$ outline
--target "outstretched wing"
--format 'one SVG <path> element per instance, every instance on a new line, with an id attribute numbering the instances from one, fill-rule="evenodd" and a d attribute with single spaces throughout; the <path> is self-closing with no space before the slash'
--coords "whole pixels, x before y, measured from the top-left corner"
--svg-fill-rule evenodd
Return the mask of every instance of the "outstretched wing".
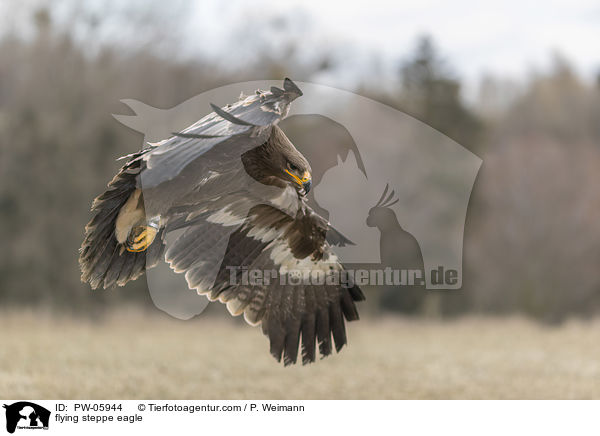
<path id="1" fill-rule="evenodd" d="M 297 362 L 300 340 L 302 344 L 302 362 L 307 363 L 315 361 L 317 342 L 321 356 L 332 354 L 332 342 L 338 352 L 346 343 L 345 322 L 359 319 L 354 302 L 365 299 L 362 293 L 344 274 L 344 269 L 327 241 L 328 223 L 305 205 L 293 216 L 268 203 L 252 206 L 245 219 L 237 222 L 232 232 L 223 232 L 226 222 L 213 222 L 211 227 L 199 224 L 197 228 L 188 227 L 180 245 L 175 245 L 166 253 L 172 267 L 181 272 L 185 271 L 189 286 L 213 300 L 218 300 L 225 304 L 232 315 L 243 315 L 247 322 L 253 325 L 261 324 L 263 332 L 269 337 L 271 353 L 280 361 L 283 356 L 285 365 Z M 219 246 L 223 251 L 221 265 L 206 262 L 202 254 Z M 211 271 L 215 272 L 208 288 L 205 278 Z"/>
<path id="2" fill-rule="evenodd" d="M 219 161 L 228 156 L 239 155 L 265 142 L 271 132 L 271 128 L 287 115 L 290 103 L 302 94 L 301 90 L 287 77 L 284 81 L 284 89 L 272 87 L 270 91 L 257 90 L 255 94 L 223 108 L 211 105 L 213 112 L 182 131 L 174 134 L 171 138 L 152 145 L 142 157 L 146 168 L 141 179 L 144 189 L 154 187 L 179 175 L 185 167 L 202 155 L 210 161 Z M 213 148 L 217 153 L 207 155 Z"/>

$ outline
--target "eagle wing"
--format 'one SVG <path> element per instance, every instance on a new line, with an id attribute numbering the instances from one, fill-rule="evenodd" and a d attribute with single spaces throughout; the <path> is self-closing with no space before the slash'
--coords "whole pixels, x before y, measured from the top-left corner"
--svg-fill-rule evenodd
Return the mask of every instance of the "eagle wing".
<path id="1" fill-rule="evenodd" d="M 283 83 L 284 89 L 272 87 L 270 91 L 260 91 L 235 103 L 222 108 L 210 105 L 214 111 L 182 131 L 163 141 L 151 145 L 141 157 L 145 163 L 145 169 L 142 176 L 142 184 L 145 189 L 153 188 L 180 175 L 184 168 L 202 156 L 206 166 L 221 162 L 224 157 L 239 155 L 265 142 L 271 132 L 271 128 L 288 114 L 290 103 L 303 94 L 301 90 L 287 77 Z"/>
<path id="2" fill-rule="evenodd" d="M 359 318 L 354 302 L 364 300 L 364 294 L 344 274 L 344 268 L 330 246 L 327 234 L 332 233 L 335 241 L 341 244 L 349 242 L 308 206 L 301 204 L 294 216 L 273 204 L 254 204 L 244 216 L 235 212 L 246 210 L 245 199 L 229 197 L 228 204 L 245 205 L 239 209 L 235 206 L 219 215 L 209 211 L 210 221 L 205 213 L 182 234 L 166 253 L 167 260 L 176 271 L 184 272 L 189 287 L 207 295 L 211 301 L 219 301 L 225 304 L 232 315 L 242 315 L 251 326 L 261 324 L 264 334 L 269 337 L 271 354 L 279 361 L 283 356 L 285 365 L 297 362 L 300 340 L 302 341 L 302 360 L 304 364 L 315 361 L 317 342 L 321 356 L 332 354 L 332 342 L 338 352 L 346 343 L 345 320 L 351 321 Z M 210 254 L 216 251 L 220 262 L 216 262 Z"/>

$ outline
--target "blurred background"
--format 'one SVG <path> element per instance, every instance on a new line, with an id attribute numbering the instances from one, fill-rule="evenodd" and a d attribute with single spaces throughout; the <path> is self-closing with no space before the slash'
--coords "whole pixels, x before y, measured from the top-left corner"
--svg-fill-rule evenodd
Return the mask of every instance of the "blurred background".
<path id="1" fill-rule="evenodd" d="M 144 279 L 113 290 L 93 292 L 79 280 L 77 257 L 92 199 L 101 192 L 121 164 L 115 158 L 138 150 L 144 137 L 117 122 L 111 115 L 130 113 L 120 100 L 128 97 L 165 110 L 209 89 L 236 82 L 288 77 L 354 91 L 408 113 L 450 137 L 484 160 L 473 190 L 465 228 L 463 289 L 433 293 L 436 304 L 384 305 L 379 297 L 370 298 L 366 319 L 350 327 L 350 348 L 363 323 L 379 338 L 393 331 L 410 332 L 394 346 L 413 359 L 415 369 L 438 358 L 452 360 L 426 374 L 438 381 L 425 389 L 402 390 L 411 380 L 400 367 L 385 367 L 406 383 L 385 384 L 372 397 L 600 397 L 600 360 L 596 350 L 600 328 L 595 318 L 600 312 L 600 61 L 600 6 L 592 1 L 553 1 L 541 8 L 533 2 L 511 1 L 493 6 L 465 0 L 445 6 L 427 2 L 374 2 L 359 6 L 326 2 L 158 1 L 3 0 L 0 4 L 0 285 L 0 337 L 5 348 L 0 351 L 0 390 L 14 397 L 31 395 L 62 396 L 209 396 L 216 391 L 180 391 L 171 386 L 145 392 L 123 372 L 131 387 L 105 391 L 106 380 L 94 387 L 68 388 L 60 381 L 39 389 L 43 381 L 14 382 L 22 362 L 34 369 L 44 346 L 62 344 L 64 338 L 50 333 L 72 331 L 75 344 L 105 340 L 108 348 L 117 335 L 95 338 L 105 324 L 126 336 L 139 323 L 147 330 L 173 328 L 173 335 L 186 334 L 187 347 L 194 347 L 194 331 L 211 331 L 211 337 L 237 335 L 237 324 L 224 326 L 228 315 L 219 304 L 183 328 L 181 321 L 163 319 L 154 324 L 144 317 L 164 317 L 152 306 Z M 519 389 L 506 387 L 499 371 L 496 391 L 475 386 L 444 373 L 464 353 L 452 331 L 490 332 L 489 354 L 499 360 L 512 353 L 527 359 L 530 370 L 562 355 L 565 385 L 526 389 L 526 375 Z M 212 396 L 311 396 L 310 392 L 240 387 L 239 383 Z M 245 327 L 242 333 L 259 341 L 252 351 L 263 364 L 257 372 L 273 370 L 266 343 L 258 331 Z M 313 397 L 363 397 L 359 382 L 350 390 L 342 379 Z M 328 380 L 337 365 L 350 365 L 351 349 L 314 370 Z M 62 364 L 91 366 L 81 348 Z M 566 344 L 578 347 L 580 365 L 567 363 Z M 428 332 L 430 355 L 419 348 L 419 333 Z M 46 325 L 44 345 L 37 334 L 21 337 L 14 332 L 37 331 Z M 215 383 L 232 375 L 224 370 L 210 375 Z M 300 372 L 275 372 L 282 377 L 302 377 Z M 519 360 L 505 374 L 525 369 Z M 169 376 L 167 362 L 155 370 Z M 344 135 L 328 135 L 327 141 L 344 140 Z M 520 346 L 503 335 L 525 340 Z M 365 354 L 363 359 L 388 357 Z M 536 344 L 547 344 L 536 354 Z"/>

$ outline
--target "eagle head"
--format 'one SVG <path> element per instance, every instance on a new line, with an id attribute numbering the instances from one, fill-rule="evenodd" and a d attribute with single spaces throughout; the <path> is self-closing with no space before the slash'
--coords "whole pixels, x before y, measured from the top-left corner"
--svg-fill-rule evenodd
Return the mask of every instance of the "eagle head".
<path id="1" fill-rule="evenodd" d="M 304 196 L 310 191 L 312 184 L 311 168 L 309 163 L 306 159 L 295 147 L 279 127 L 274 126 L 270 137 L 264 144 L 244 154 L 242 160 L 247 173 L 256 180 L 264 184 L 275 185 L 284 188 L 289 185 L 293 186 L 300 196 Z"/>
<path id="2" fill-rule="evenodd" d="M 286 162 L 283 172 L 289 176 L 288 180 L 299 192 L 302 191 L 304 195 L 308 193 L 312 186 L 312 178 L 310 168 L 310 166 L 306 160 L 300 153 L 296 151 L 297 156 L 292 154 L 285 156 Z M 299 156 L 302 159 L 298 159 Z"/>

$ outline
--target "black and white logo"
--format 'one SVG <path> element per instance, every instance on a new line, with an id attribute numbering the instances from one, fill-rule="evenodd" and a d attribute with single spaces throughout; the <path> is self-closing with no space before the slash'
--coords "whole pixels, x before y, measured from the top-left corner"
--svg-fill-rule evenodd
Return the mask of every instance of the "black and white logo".
<path id="1" fill-rule="evenodd" d="M 2 405 L 6 410 L 6 430 L 10 433 L 14 433 L 16 429 L 48 429 L 50 416 L 51 412 L 47 409 L 34 403 L 25 401 L 21 401 L 8 405 Z"/>

